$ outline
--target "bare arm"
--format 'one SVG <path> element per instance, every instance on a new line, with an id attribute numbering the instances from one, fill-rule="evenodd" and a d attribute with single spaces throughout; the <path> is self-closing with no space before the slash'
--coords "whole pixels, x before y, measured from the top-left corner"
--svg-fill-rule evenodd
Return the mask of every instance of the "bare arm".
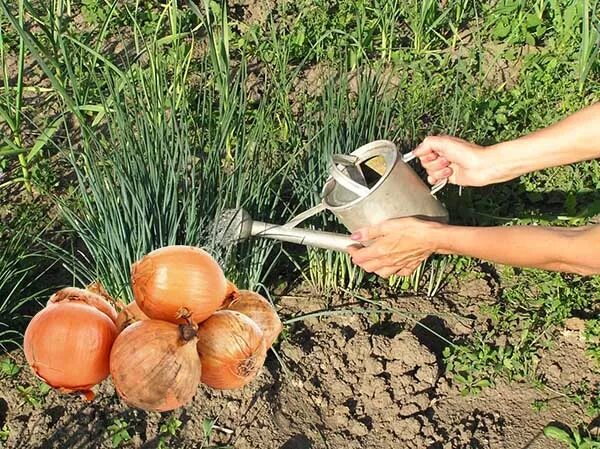
<path id="1" fill-rule="evenodd" d="M 582 110 L 555 124 L 517 139 L 488 147 L 485 151 L 486 159 L 491 169 L 491 176 L 494 182 L 503 182 L 517 177 L 523 174 L 545 168 L 559 166 L 585 160 L 600 158 L 600 102 Z"/>
<path id="2" fill-rule="evenodd" d="M 476 227 L 444 226 L 433 230 L 434 251 L 444 254 L 455 254 L 474 257 L 498 263 L 514 266 L 539 268 L 549 270 L 576 273 L 582 275 L 600 274 L 600 225 L 569 229 L 528 226 L 498 227 Z"/>
<path id="3" fill-rule="evenodd" d="M 384 277 L 396 274 L 406 275 L 411 273 L 419 263 L 433 253 L 452 254 L 473 257 L 507 265 L 539 268 L 548 270 L 569 272 L 584 275 L 600 274 L 600 225 L 590 226 L 571 229 L 529 226 L 497 227 L 469 227 L 446 225 L 410 217 L 389 220 L 353 233 L 352 238 L 358 241 L 371 243 L 363 248 L 349 248 L 349 252 L 355 262 L 367 271 L 376 273 Z"/>
<path id="4" fill-rule="evenodd" d="M 485 147 L 450 136 L 429 136 L 414 151 L 427 171 L 429 182 L 433 184 L 447 177 L 450 183 L 466 186 L 481 186 L 506 181 L 532 171 L 600 157 L 600 102 L 582 110 L 555 124 L 517 139 Z"/>

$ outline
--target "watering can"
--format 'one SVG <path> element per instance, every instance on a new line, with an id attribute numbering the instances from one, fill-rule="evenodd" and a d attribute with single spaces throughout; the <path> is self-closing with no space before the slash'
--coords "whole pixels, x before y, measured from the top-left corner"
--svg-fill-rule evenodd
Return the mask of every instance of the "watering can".
<path id="1" fill-rule="evenodd" d="M 397 149 L 394 143 L 386 140 L 377 140 L 360 147 L 348 155 L 336 154 L 332 156 L 328 178 L 322 190 L 320 204 L 298 215 L 284 225 L 276 225 L 252 220 L 249 214 L 242 209 L 227 209 L 221 214 L 217 225 L 223 241 L 239 241 L 251 236 L 256 236 L 321 248 L 344 251 L 350 246 L 359 244 L 347 235 L 300 228 L 297 227 L 300 223 L 322 211 L 329 210 L 350 232 L 394 218 L 410 216 L 442 222 L 448 222 L 448 212 L 442 203 L 434 195 L 447 184 L 447 180 L 440 181 L 430 189 L 407 163 L 417 157 L 411 152 L 402 155 Z"/>

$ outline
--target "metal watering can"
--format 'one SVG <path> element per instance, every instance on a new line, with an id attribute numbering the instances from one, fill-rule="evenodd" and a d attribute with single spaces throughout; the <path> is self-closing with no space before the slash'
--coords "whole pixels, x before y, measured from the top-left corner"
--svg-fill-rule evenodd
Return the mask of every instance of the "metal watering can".
<path id="1" fill-rule="evenodd" d="M 411 152 L 403 155 L 399 153 L 394 143 L 386 140 L 378 140 L 360 147 L 348 155 L 337 154 L 332 156 L 328 178 L 322 190 L 322 201 L 316 206 L 298 215 L 284 225 L 278 225 L 255 221 L 242 209 L 230 209 L 223 212 L 217 222 L 222 241 L 235 242 L 251 236 L 256 236 L 338 251 L 346 251 L 347 247 L 359 244 L 347 235 L 297 228 L 300 223 L 322 211 L 330 210 L 350 232 L 394 218 L 411 216 L 443 222 L 448 222 L 448 213 L 445 207 L 433 196 L 446 185 L 447 180 L 442 180 L 430 189 L 407 163 L 417 157 Z"/>

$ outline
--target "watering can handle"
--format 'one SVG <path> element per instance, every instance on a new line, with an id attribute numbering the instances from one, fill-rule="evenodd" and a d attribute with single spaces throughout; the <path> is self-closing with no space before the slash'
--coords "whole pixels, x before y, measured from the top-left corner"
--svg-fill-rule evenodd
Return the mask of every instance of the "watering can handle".
<path id="1" fill-rule="evenodd" d="M 293 218 L 288 222 L 281 227 L 286 228 L 292 228 L 296 227 L 301 223 L 307 219 L 326 209 L 323 201 L 315 206 L 299 214 Z"/>
<path id="2" fill-rule="evenodd" d="M 447 185 L 449 179 L 445 178 L 433 185 L 430 191 L 431 195 L 434 195 Z M 407 163 L 415 159 L 417 157 L 412 151 L 402 155 L 402 161 L 406 163 Z"/>

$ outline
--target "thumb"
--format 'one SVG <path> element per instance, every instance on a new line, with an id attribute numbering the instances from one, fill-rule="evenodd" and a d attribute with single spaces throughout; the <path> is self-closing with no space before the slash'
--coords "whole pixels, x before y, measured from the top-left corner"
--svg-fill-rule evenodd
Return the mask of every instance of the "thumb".
<path id="1" fill-rule="evenodd" d="M 385 235 L 385 228 L 383 224 L 378 224 L 367 227 L 361 228 L 353 232 L 350 237 L 352 240 L 361 241 L 368 241 Z"/>

